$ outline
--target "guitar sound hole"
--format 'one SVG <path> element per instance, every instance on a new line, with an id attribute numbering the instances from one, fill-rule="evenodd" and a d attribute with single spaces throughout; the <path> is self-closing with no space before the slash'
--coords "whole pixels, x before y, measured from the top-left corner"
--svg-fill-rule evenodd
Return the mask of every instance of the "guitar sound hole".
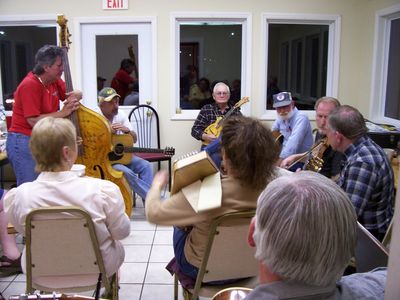
<path id="1" fill-rule="evenodd" d="M 117 155 L 120 155 L 124 153 L 124 145 L 122 144 L 117 144 L 116 146 L 115 144 L 114 151 Z"/>

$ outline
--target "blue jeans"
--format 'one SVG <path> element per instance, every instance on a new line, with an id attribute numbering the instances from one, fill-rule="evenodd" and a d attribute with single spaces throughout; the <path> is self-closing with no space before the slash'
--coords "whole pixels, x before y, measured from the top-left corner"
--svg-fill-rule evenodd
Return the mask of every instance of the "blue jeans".
<path id="1" fill-rule="evenodd" d="M 189 263 L 186 259 L 184 252 L 184 248 L 188 232 L 184 230 L 174 227 L 173 236 L 173 245 L 175 258 L 181 272 L 185 274 L 187 276 L 196 280 L 198 272 L 198 268 Z"/>
<path id="2" fill-rule="evenodd" d="M 117 170 L 122 171 L 129 184 L 135 193 L 137 193 L 144 201 L 152 183 L 153 177 L 152 165 L 147 161 L 134 155 L 130 163 L 126 165 L 118 164 L 114 164 L 113 168 Z"/>
<path id="3" fill-rule="evenodd" d="M 31 152 L 29 148 L 29 143 L 30 137 L 19 133 L 9 132 L 7 136 L 7 141 L 6 146 L 7 156 L 9 160 L 14 171 L 16 177 L 17 185 L 18 186 L 26 182 L 32 182 L 37 178 L 38 174 L 35 170 L 36 163 L 33 158 Z"/>
<path id="4" fill-rule="evenodd" d="M 221 143 L 221 139 L 220 137 L 218 138 L 206 146 L 201 148 L 201 150 L 205 150 L 210 156 L 211 158 L 219 169 L 220 169 L 222 160 L 221 152 L 221 148 L 220 141 Z"/>

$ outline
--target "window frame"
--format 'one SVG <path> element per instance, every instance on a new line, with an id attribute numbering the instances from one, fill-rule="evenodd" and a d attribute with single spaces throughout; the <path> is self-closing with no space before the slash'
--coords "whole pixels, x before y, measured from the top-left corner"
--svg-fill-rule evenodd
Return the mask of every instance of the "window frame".
<path id="1" fill-rule="evenodd" d="M 11 26 L 15 27 L 20 26 L 48 26 L 55 27 L 57 35 L 57 40 L 59 31 L 58 26 L 56 20 L 58 15 L 52 14 L 47 14 L 45 15 L 20 15 L 0 16 L 0 26 Z M 1 77 L 2 75 L 0 71 L 0 100 L 3 104 L 3 88 L 1 82 Z M 11 111 L 7 111 L 7 115 L 11 115 Z M 16 54 L 11 54 L 14 55 Z"/>
<path id="2" fill-rule="evenodd" d="M 242 51 L 241 74 L 241 88 L 242 94 L 250 97 L 251 87 L 251 50 L 252 41 L 251 34 L 252 18 L 250 13 L 245 13 L 203 12 L 199 13 L 185 12 L 172 12 L 170 15 L 171 49 L 171 60 L 172 64 L 171 71 L 171 103 L 170 110 L 171 120 L 195 120 L 200 110 L 196 109 L 186 110 L 180 109 L 180 95 L 179 91 L 180 77 L 180 58 L 179 54 L 180 50 L 180 23 L 191 22 L 231 22 L 240 23 L 242 27 Z M 250 115 L 250 105 L 245 105 L 240 109 L 244 115 Z"/>
<path id="3" fill-rule="evenodd" d="M 259 105 L 259 109 L 262 113 L 259 119 L 266 120 L 276 120 L 276 115 L 275 110 L 267 110 L 266 107 L 267 90 L 268 68 L 268 46 L 269 24 L 290 24 L 313 25 L 329 25 L 329 31 L 328 52 L 327 67 L 326 90 L 326 96 L 337 97 L 338 93 L 339 64 L 341 23 L 341 15 L 315 14 L 292 14 L 270 13 L 262 13 L 261 19 L 262 27 L 262 53 L 264 53 L 261 64 L 266 67 L 262 69 L 261 80 L 259 81 L 265 83 L 260 86 L 261 90 L 260 94 L 263 101 L 260 101 Z M 306 114 L 310 120 L 315 120 L 315 110 L 303 110 L 302 112 Z"/>
<path id="4" fill-rule="evenodd" d="M 400 125 L 400 120 L 387 117 L 385 117 L 385 106 L 386 102 L 387 80 L 390 39 L 390 24 L 392 20 L 400 18 L 400 4 L 377 11 L 375 15 L 375 27 L 374 48 L 372 73 L 371 90 L 370 109 L 369 111 L 372 121 L 379 123 L 387 123 L 399 127 Z"/>

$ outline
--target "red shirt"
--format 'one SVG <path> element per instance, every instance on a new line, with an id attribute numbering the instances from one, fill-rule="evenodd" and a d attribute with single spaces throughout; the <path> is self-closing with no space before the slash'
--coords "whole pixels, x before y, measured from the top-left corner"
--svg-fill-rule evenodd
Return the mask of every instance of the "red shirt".
<path id="1" fill-rule="evenodd" d="M 129 91 L 129 84 L 134 82 L 134 81 L 133 77 L 128 74 L 125 70 L 121 69 L 119 69 L 112 80 L 111 85 L 111 87 L 115 89 L 116 91 L 120 96 L 121 101 L 123 104 L 123 100 Z"/>
<path id="2" fill-rule="evenodd" d="M 18 86 L 14 94 L 13 112 L 11 126 L 9 130 L 11 132 L 21 133 L 30 136 L 32 129 L 31 125 L 27 122 L 27 118 L 36 117 L 42 114 L 46 114 L 55 112 L 59 110 L 59 101 L 66 99 L 66 90 L 64 81 L 60 79 L 50 85 L 45 87 L 31 71 Z"/>

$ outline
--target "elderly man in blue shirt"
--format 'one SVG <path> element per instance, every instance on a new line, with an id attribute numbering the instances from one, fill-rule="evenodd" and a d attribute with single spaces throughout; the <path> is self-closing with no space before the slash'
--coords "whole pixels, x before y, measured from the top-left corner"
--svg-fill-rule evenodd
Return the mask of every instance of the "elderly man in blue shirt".
<path id="1" fill-rule="evenodd" d="M 283 92 L 273 95 L 273 107 L 276 108 L 278 118 L 274 123 L 272 127 L 272 131 L 279 132 L 283 137 L 282 149 L 280 155 L 279 164 L 286 158 L 291 155 L 308 151 L 313 144 L 313 139 L 310 121 L 306 115 L 301 114 L 295 106 L 293 99 L 292 101 L 291 93 L 287 92 Z M 296 164 L 291 170 L 295 170 L 301 166 Z"/>

